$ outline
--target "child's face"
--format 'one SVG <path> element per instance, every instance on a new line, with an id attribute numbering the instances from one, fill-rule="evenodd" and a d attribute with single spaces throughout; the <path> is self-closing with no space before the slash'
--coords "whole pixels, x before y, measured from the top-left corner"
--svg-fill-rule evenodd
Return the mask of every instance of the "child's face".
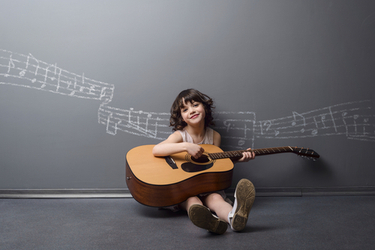
<path id="1" fill-rule="evenodd" d="M 184 105 L 181 109 L 181 116 L 184 121 L 189 125 L 196 125 L 200 123 L 204 124 L 205 118 L 205 110 L 203 104 L 200 102 L 196 102 L 194 101 L 186 103 L 184 100 Z"/>

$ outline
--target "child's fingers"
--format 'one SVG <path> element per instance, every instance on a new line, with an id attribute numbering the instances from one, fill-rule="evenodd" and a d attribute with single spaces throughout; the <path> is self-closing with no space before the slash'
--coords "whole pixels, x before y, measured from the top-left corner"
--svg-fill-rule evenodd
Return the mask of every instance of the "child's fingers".
<path id="1" fill-rule="evenodd" d="M 255 158 L 255 154 L 252 150 L 251 152 L 251 148 L 248 148 L 246 152 L 243 152 L 243 157 L 238 161 L 242 161 L 246 162 L 250 160 Z"/>
<path id="2" fill-rule="evenodd" d="M 203 155 L 204 149 L 202 147 L 196 144 L 191 144 L 191 149 L 187 152 L 193 156 L 193 158 L 198 158 Z"/>
<path id="3" fill-rule="evenodd" d="M 249 148 L 247 149 L 249 153 L 250 159 L 254 159 L 255 158 L 255 154 L 254 151 L 251 150 L 251 148 Z"/>

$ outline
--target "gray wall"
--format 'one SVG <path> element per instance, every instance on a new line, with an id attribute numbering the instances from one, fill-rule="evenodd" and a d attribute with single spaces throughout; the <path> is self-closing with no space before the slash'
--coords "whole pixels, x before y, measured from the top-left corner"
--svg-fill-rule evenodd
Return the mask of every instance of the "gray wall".
<path id="1" fill-rule="evenodd" d="M 375 70 L 375 2 L 371 0 L 352 1 L 347 0 L 319 1 L 280 0 L 224 1 L 211 0 L 201 1 L 82 1 L 2 0 L 0 11 L 0 152 L 1 162 L 0 189 L 44 189 L 125 188 L 125 153 L 135 146 L 158 143 L 171 133 L 168 123 L 170 104 L 181 90 L 194 87 L 211 96 L 216 102 L 217 129 L 223 135 L 223 149 L 275 147 L 291 145 L 314 148 L 322 157 L 318 162 L 307 161 L 292 154 L 283 154 L 259 157 L 254 161 L 236 166 L 234 180 L 244 177 L 251 179 L 257 187 L 325 187 L 375 187 L 374 153 L 375 137 L 374 88 Z"/>

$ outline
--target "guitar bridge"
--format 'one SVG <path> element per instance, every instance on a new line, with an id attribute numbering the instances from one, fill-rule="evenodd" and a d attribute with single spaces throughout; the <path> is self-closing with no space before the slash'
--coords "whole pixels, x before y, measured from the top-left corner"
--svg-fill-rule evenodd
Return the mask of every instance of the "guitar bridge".
<path id="1" fill-rule="evenodd" d="M 173 169 L 178 169 L 178 168 L 175 162 L 172 157 L 168 156 L 167 156 L 165 157 L 164 157 L 168 165 Z"/>

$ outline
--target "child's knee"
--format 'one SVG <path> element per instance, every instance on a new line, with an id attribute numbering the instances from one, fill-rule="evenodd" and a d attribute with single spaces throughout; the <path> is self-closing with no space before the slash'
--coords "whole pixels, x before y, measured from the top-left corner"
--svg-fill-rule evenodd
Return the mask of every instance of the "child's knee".
<path id="1" fill-rule="evenodd" d="M 193 197 L 189 197 L 186 201 L 189 207 L 190 206 L 193 204 L 202 204 L 201 200 L 196 196 L 191 196 Z"/>
<path id="2" fill-rule="evenodd" d="M 186 200 L 191 201 L 196 201 L 200 199 L 196 196 L 191 196 L 193 197 L 190 197 Z"/>
<path id="3" fill-rule="evenodd" d="M 206 201 L 211 202 L 219 202 L 224 201 L 223 197 L 220 194 L 216 193 L 212 193 L 208 195 L 206 199 Z"/>

